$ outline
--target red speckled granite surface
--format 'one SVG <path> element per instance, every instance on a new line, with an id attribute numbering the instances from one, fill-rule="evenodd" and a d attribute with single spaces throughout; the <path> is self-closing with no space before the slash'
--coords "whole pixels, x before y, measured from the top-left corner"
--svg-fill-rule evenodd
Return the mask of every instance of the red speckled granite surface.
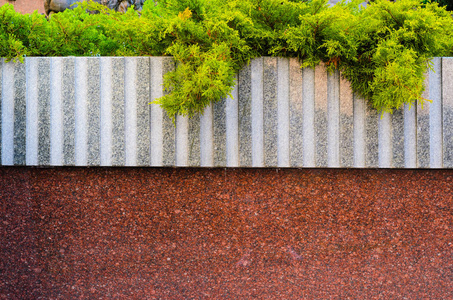
<path id="1" fill-rule="evenodd" d="M 453 171 L 439 170 L 385 170 L 235 169 L 63 168 L 47 169 L 2 167 L 0 171 L 1 226 L 0 237 L 0 299 L 309 299 L 453 299 Z"/>

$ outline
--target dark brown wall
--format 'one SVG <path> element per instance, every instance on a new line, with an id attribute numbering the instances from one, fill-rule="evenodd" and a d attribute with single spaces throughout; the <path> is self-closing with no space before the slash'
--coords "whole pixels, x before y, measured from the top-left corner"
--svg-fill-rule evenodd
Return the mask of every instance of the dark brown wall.
<path id="1" fill-rule="evenodd" d="M 46 169 L 1 167 L 0 175 L 0 299 L 197 299 L 453 299 L 453 170 L 430 170 L 228 169 L 64 168 Z"/>
<path id="2" fill-rule="evenodd" d="M 5 3 L 9 3 L 14 5 L 16 11 L 23 13 L 31 13 L 35 11 L 36 9 L 40 13 L 44 13 L 44 0 L 17 0 L 13 1 L 5 0 L 0 0 L 0 6 L 4 5 Z"/>

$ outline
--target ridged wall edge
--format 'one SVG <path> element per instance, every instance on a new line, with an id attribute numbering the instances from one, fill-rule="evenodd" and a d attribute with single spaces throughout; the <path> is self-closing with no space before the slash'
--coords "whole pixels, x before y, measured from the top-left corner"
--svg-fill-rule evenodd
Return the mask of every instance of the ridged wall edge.
<path id="1" fill-rule="evenodd" d="M 362 99 L 353 95 L 347 82 L 336 72 L 328 74 L 322 65 L 312 69 L 300 69 L 297 59 L 266 57 L 256 58 L 238 74 L 230 96 L 210 105 L 203 114 L 192 119 L 178 116 L 174 125 L 166 114 L 157 104 L 148 104 L 164 94 L 162 86 L 164 74 L 175 67 L 172 57 L 27 57 L 24 64 L 0 61 L 0 116 L 0 156 L 2 165 L 53 166 L 137 166 L 226 167 L 389 168 L 453 168 L 453 58 L 433 58 L 433 68 L 426 76 L 424 97 L 430 99 L 431 103 L 407 105 L 392 114 L 381 114 L 375 111 Z"/>

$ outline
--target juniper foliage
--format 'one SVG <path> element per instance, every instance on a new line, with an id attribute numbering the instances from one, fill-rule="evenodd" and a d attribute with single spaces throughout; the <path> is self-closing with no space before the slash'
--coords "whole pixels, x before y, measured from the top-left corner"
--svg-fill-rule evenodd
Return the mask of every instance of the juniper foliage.
<path id="1" fill-rule="evenodd" d="M 295 0 L 164 0 L 155 2 L 148 0 L 140 13 L 130 9 L 125 14 L 116 12 L 94 2 L 82 3 L 74 9 L 58 13 L 47 19 L 37 13 L 23 15 L 14 11 L 13 6 L 8 4 L 0 7 L 0 56 L 22 61 L 25 56 L 150 56 L 172 55 L 178 63 L 176 69 L 164 76 L 164 87 L 170 92 L 155 101 L 173 118 L 178 114 L 192 116 L 202 112 L 206 106 L 229 95 L 234 83 L 234 75 L 253 58 L 268 55 L 299 58 L 303 67 L 313 67 L 322 62 L 330 70 L 339 69 L 344 77 L 350 81 L 353 91 L 368 100 L 373 107 L 380 111 L 391 112 L 406 103 L 410 104 L 417 100 L 423 103 L 424 75 L 429 67 L 431 57 L 452 55 L 453 50 L 453 20 L 450 13 L 436 3 L 423 3 L 417 0 L 401 0 L 394 2 L 378 0 L 363 8 L 358 0 L 329 7 L 326 0 L 299 1 Z M 87 11 L 97 11 L 93 15 Z"/>

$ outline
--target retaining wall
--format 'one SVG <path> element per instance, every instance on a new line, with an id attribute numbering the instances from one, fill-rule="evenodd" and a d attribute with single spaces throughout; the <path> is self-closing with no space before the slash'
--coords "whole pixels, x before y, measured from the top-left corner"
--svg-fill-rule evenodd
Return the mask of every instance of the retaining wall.
<path id="1" fill-rule="evenodd" d="M 364 100 L 354 97 L 347 82 L 336 73 L 329 75 L 322 66 L 313 69 L 300 69 L 296 59 L 264 57 L 254 60 L 239 73 L 231 96 L 207 108 L 203 115 L 195 118 L 177 117 L 175 127 L 161 107 L 147 103 L 163 95 L 162 75 L 174 67 L 174 61 L 168 57 L 27 57 L 24 64 L 1 61 L 0 75 L 1 79 L 1 165 L 58 166 L 168 166 L 239 167 L 308 167 L 453 168 L 453 96 L 450 92 L 453 84 L 453 58 L 434 58 L 434 70 L 427 75 L 424 97 L 433 100 L 422 108 L 418 105 L 381 116 L 378 112 L 369 108 Z"/>

